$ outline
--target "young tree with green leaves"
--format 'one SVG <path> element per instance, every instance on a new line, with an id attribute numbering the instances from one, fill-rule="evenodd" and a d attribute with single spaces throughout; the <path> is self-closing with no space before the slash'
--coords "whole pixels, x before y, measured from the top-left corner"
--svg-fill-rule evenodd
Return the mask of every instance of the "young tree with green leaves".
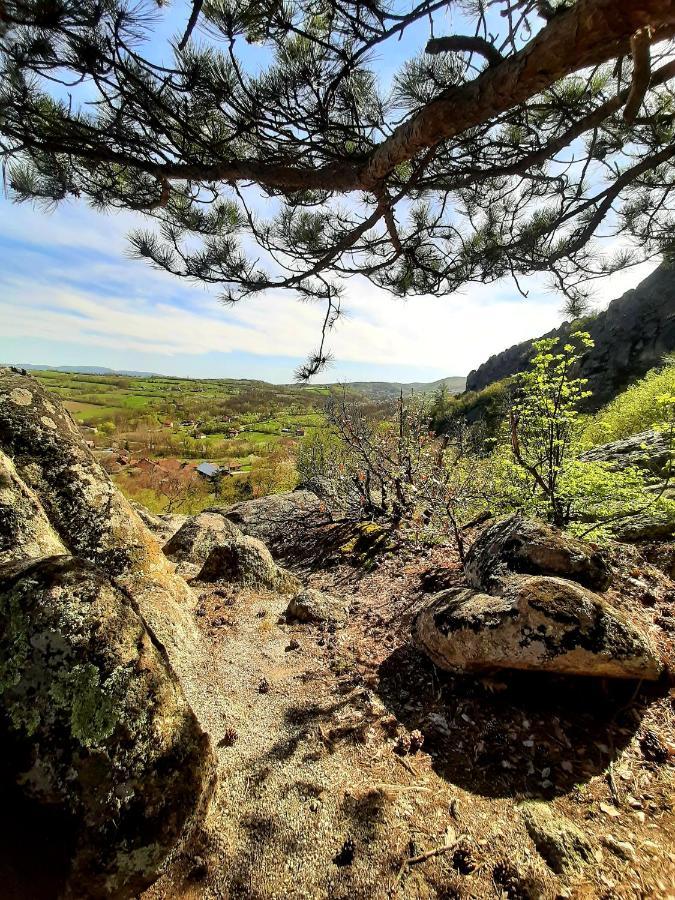
<path id="1" fill-rule="evenodd" d="M 157 0 L 0 0 L 0 149 L 8 187 L 14 198 L 51 204 L 84 197 L 96 208 L 134 210 L 147 216 L 148 226 L 131 234 L 134 254 L 179 277 L 219 287 L 224 301 L 235 302 L 261 290 L 290 290 L 326 305 L 320 346 L 299 374 L 308 378 L 326 362 L 325 334 L 340 314 L 344 278 L 357 274 L 396 294 L 447 294 L 466 284 L 546 272 L 579 310 L 589 280 L 672 249 L 674 129 L 673 103 L 675 0 L 465 0 L 459 5 L 443 0 L 197 0 L 182 3 L 184 27 L 170 43 L 159 37 L 168 2 Z M 600 231 L 633 248 L 604 255 L 596 246 Z M 402 45 L 408 51 L 387 81 L 375 60 L 400 58 Z M 448 34 L 448 6 L 457 30 Z"/>
<path id="2" fill-rule="evenodd" d="M 569 522 L 571 502 L 560 490 L 561 480 L 572 457 L 570 453 L 577 428 L 579 403 L 591 393 L 585 389 L 588 380 L 575 375 L 578 365 L 585 352 L 594 345 L 588 332 L 578 331 L 571 334 L 567 343 L 557 351 L 558 338 L 545 338 L 533 343 L 534 352 L 529 368 L 518 376 L 510 409 L 510 442 L 513 459 L 531 480 L 533 488 L 542 495 L 548 508 L 551 521 L 558 526 L 564 526 Z"/>

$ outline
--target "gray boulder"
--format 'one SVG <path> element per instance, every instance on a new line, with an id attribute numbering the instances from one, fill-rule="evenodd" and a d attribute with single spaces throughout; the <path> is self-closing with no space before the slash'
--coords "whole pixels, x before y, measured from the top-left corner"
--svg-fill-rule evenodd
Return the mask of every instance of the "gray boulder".
<path id="1" fill-rule="evenodd" d="M 241 502 L 227 508 L 214 510 L 220 512 L 241 529 L 245 534 L 263 541 L 272 551 L 281 551 L 303 540 L 312 529 L 319 528 L 331 522 L 330 511 L 326 502 L 310 490 L 298 490 Z"/>
<path id="2" fill-rule="evenodd" d="M 526 828 L 537 850 L 549 866 L 558 875 L 572 875 L 579 872 L 585 865 L 593 861 L 593 847 L 583 831 L 566 817 L 557 812 L 544 802 L 528 801 L 520 805 L 519 809 Z"/>
<path id="3" fill-rule="evenodd" d="M 281 593 L 291 593 L 300 589 L 301 585 L 297 578 L 275 563 L 267 547 L 259 540 L 239 533 L 234 538 L 221 540 L 210 552 L 202 568 L 197 577 L 197 581 L 212 582 L 221 582 L 253 588 L 260 588 Z"/>
<path id="4" fill-rule="evenodd" d="M 415 618 L 414 633 L 416 641 L 439 667 L 456 672 L 476 672 L 504 669 L 539 671 L 570 675 L 657 680 L 664 668 L 649 638 L 597 595 L 575 583 L 558 578 L 543 576 L 513 578 L 501 596 L 491 596 L 468 588 L 452 589 L 439 593 Z"/>
<path id="5" fill-rule="evenodd" d="M 13 776 L 28 798 L 61 810 L 76 824 L 66 894 L 77 898 L 126 898 L 135 896 L 155 881 L 167 856 L 201 816 L 214 787 L 215 771 L 209 741 L 189 706 L 160 644 L 153 640 L 131 599 L 93 566 L 69 556 L 59 556 L 0 570 L 0 702 L 9 726 L 4 742 L 4 757 L 21 760 Z"/>
<path id="6" fill-rule="evenodd" d="M 612 468 L 621 470 L 631 466 L 640 469 L 659 479 L 666 477 L 673 458 L 670 436 L 663 431 L 649 430 L 624 439 L 601 445 L 583 453 L 579 458 L 583 461 L 608 463 Z"/>
<path id="7" fill-rule="evenodd" d="M 179 566 L 178 571 L 185 574 L 196 574 L 203 565 L 211 552 L 216 546 L 235 539 L 241 539 L 242 535 L 239 529 L 219 511 L 210 510 L 188 518 L 162 548 L 165 555 Z M 197 566 L 194 572 L 190 571 L 189 566 Z"/>
<path id="8" fill-rule="evenodd" d="M 347 621 L 348 615 L 344 601 L 338 598 L 315 589 L 305 589 L 296 594 L 290 601 L 286 611 L 286 618 L 288 622 L 295 621 L 303 623 L 324 624 L 343 624 Z"/>
<path id="9" fill-rule="evenodd" d="M 484 529 L 467 554 L 466 575 L 469 584 L 477 590 L 498 591 L 503 581 L 513 574 L 546 575 L 568 578 L 594 590 L 604 590 L 609 586 L 611 579 L 611 570 L 606 557 L 598 548 L 588 542 L 576 539 L 545 523 L 513 515 L 498 521 Z"/>

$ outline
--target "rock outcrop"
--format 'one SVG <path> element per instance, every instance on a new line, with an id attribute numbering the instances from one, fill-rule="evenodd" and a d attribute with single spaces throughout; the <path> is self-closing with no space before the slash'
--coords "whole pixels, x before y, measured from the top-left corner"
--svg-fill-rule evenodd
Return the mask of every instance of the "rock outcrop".
<path id="1" fill-rule="evenodd" d="M 130 501 L 131 505 L 138 514 L 140 518 L 160 544 L 165 544 L 178 530 L 188 519 L 188 515 L 174 513 L 154 514 L 141 504 L 134 501 Z"/>
<path id="2" fill-rule="evenodd" d="M 151 635 L 129 596 L 94 566 L 66 554 L 0 569 L 0 701 L 11 732 L 2 745 L 19 761 L 14 775 L 28 797 L 43 804 L 59 805 L 74 829 L 69 885 L 70 895 L 107 898 L 135 896 L 154 881 L 162 864 L 203 808 L 210 795 L 215 773 L 207 735 L 201 730 L 162 648 Z"/>
<path id="3" fill-rule="evenodd" d="M 595 346 L 586 356 L 581 367 L 582 376 L 588 378 L 592 396 L 588 401 L 589 408 L 597 408 L 611 399 L 631 381 L 644 375 L 650 369 L 663 363 L 663 358 L 675 350 L 675 268 L 662 264 L 633 290 L 612 301 L 607 309 L 582 323 L 595 342 Z M 467 390 L 478 391 L 490 384 L 523 371 L 529 363 L 533 340 L 513 346 L 494 356 L 470 373 L 467 379 Z M 567 323 L 544 336 L 565 338 L 570 332 L 571 326 Z"/>
<path id="4" fill-rule="evenodd" d="M 212 704 L 206 705 L 194 674 L 214 668 L 193 618 L 195 599 L 185 581 L 176 576 L 153 536 L 93 458 L 67 412 L 34 379 L 14 370 L 0 369 L 0 692 L 9 731 L 2 746 L 18 748 L 13 773 L 27 794 L 57 803 L 72 820 L 75 837 L 69 890 L 72 896 L 131 897 L 157 877 L 159 867 L 177 841 L 200 816 L 212 788 L 215 762 L 205 732 L 223 721 Z"/>
<path id="5" fill-rule="evenodd" d="M 559 576 L 570 579 L 595 590 L 604 590 L 609 586 L 611 579 L 611 570 L 606 556 L 594 545 L 582 540 L 578 540 L 543 522 L 527 519 L 517 514 L 498 521 L 484 529 L 467 554 L 466 574 L 469 584 L 477 590 L 492 592 L 497 589 L 504 578 L 514 574 L 542 575 Z"/>
<path id="6" fill-rule="evenodd" d="M 553 672 L 558 674 L 658 680 L 664 666 L 649 637 L 599 595 L 588 588 L 606 589 L 612 580 L 609 560 L 590 544 L 572 538 L 546 524 L 512 516 L 485 528 L 467 556 L 466 573 L 470 587 L 451 588 L 435 595 L 414 620 L 415 640 L 439 667 L 458 672 L 475 672 L 505 669 Z"/>
<path id="7" fill-rule="evenodd" d="M 547 576 L 527 576 L 514 579 L 502 594 L 493 596 L 467 588 L 442 591 L 416 619 L 416 639 L 439 667 L 456 672 L 478 672 L 504 668 L 572 675 L 657 680 L 663 667 L 649 639 L 596 594 L 571 581 Z"/>
<path id="8" fill-rule="evenodd" d="M 612 468 L 619 470 L 629 467 L 635 467 L 658 479 L 667 477 L 673 458 L 670 436 L 662 431 L 650 430 L 624 439 L 601 445 L 583 453 L 579 458 L 583 461 L 608 463 Z"/>
<path id="9" fill-rule="evenodd" d="M 163 551 L 166 556 L 178 565 L 178 570 L 181 574 L 192 575 L 197 574 L 214 548 L 220 544 L 241 537 L 241 531 L 220 511 L 210 510 L 188 518 L 185 521 L 164 546 Z"/>

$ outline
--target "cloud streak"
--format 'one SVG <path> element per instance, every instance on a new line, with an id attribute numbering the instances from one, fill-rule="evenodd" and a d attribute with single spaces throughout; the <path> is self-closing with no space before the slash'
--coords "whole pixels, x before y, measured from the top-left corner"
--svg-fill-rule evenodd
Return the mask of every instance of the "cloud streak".
<path id="1" fill-rule="evenodd" d="M 273 293 L 248 300 L 233 308 L 224 308 L 199 285 L 190 285 L 125 258 L 125 231 L 135 223 L 133 215 L 100 216 L 82 207 L 59 209 L 53 216 L 44 216 L 25 207 L 12 207 L 2 202 L 5 212 L 0 229 L 6 263 L 0 276 L 0 334 L 16 346 L 14 360 L 26 359 L 20 348 L 35 339 L 101 348 L 102 353 L 121 350 L 158 356 L 168 360 L 211 354 L 245 353 L 261 359 L 271 357 L 303 358 L 317 343 L 323 310 L 316 305 L 301 303 L 287 293 Z M 560 300 L 546 291 L 541 280 L 529 279 L 530 297 L 523 300 L 510 285 L 473 285 L 448 298 L 417 297 L 401 302 L 361 278 L 348 282 L 345 298 L 346 316 L 331 337 L 331 347 L 340 362 L 350 363 L 351 376 L 359 366 L 381 366 L 389 372 L 400 366 L 403 377 L 415 368 L 437 371 L 438 375 L 464 374 L 492 354 L 520 340 L 543 333 L 558 324 Z M 640 267 L 602 287 L 601 304 L 636 284 L 649 271 Z M 241 377 L 257 377 L 257 372 L 242 372 Z M 324 380 L 333 380 L 336 373 L 329 373 Z"/>

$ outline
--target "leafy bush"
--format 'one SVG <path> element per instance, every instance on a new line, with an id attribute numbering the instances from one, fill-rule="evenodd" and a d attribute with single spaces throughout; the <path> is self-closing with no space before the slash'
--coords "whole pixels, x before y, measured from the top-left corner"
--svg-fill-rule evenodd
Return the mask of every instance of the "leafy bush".
<path id="1" fill-rule="evenodd" d="M 628 437 L 655 427 L 663 428 L 664 418 L 664 395 L 675 395 L 675 359 L 670 359 L 663 368 L 651 370 L 646 376 L 619 395 L 590 419 L 581 438 L 583 447 L 591 447 Z"/>

